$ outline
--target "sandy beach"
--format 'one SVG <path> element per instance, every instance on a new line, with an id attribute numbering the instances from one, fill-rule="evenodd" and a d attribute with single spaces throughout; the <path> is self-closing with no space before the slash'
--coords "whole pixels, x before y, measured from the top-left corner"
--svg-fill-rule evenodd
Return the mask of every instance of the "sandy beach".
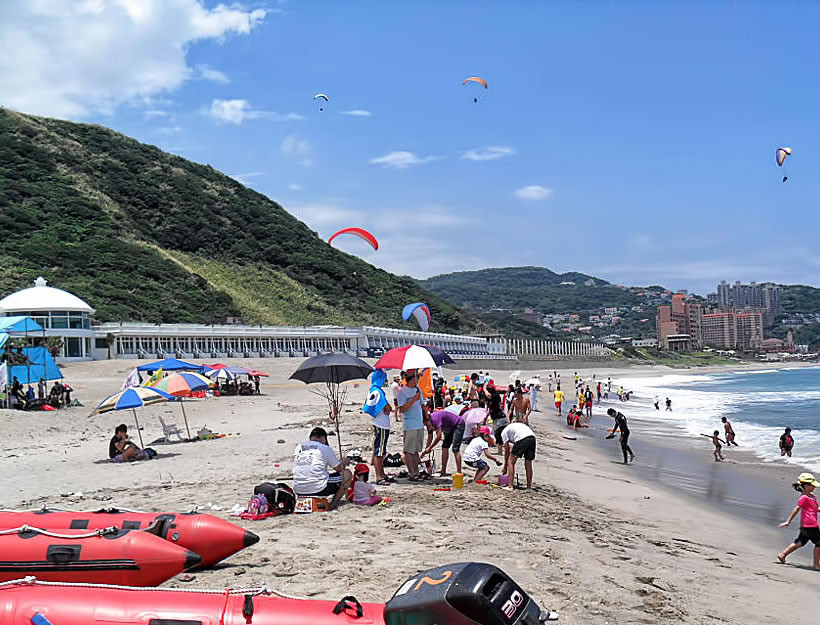
<path id="1" fill-rule="evenodd" d="M 529 422 L 539 437 L 533 491 L 508 491 L 473 484 L 460 491 L 436 491 L 431 483 L 401 483 L 379 489 L 391 502 L 371 509 L 345 504 L 337 511 L 238 523 L 262 536 L 261 542 L 212 569 L 196 572 L 194 581 L 171 580 L 167 585 L 217 589 L 263 583 L 291 595 L 335 599 L 350 593 L 362 601 L 386 601 L 405 578 L 418 570 L 460 560 L 486 561 L 502 567 L 544 607 L 558 612 L 566 624 L 791 622 L 796 624 L 814 622 L 813 614 L 793 607 L 815 598 L 818 574 L 811 570 L 808 547 L 793 555 L 788 566 L 776 565 L 774 556 L 796 535 L 797 525 L 780 531 L 763 516 L 746 515 L 725 509 L 735 483 L 785 490 L 795 467 L 763 466 L 739 455 L 727 470 L 729 491 L 719 500 L 677 487 L 661 477 L 651 457 L 664 456 L 663 444 L 632 425 L 636 465 L 619 465 L 617 443 L 601 444 L 600 428 L 570 441 L 542 391 L 541 410 Z M 88 413 L 104 397 L 118 390 L 135 360 L 68 364 L 63 371 L 84 406 L 53 412 L 0 411 L 2 441 L 0 507 L 18 509 L 43 506 L 89 510 L 112 505 L 151 511 L 201 509 L 226 519 L 232 505 L 246 503 L 256 483 L 290 479 L 292 451 L 315 424 L 327 424 L 325 405 L 302 384 L 286 379 L 301 361 L 294 359 L 236 361 L 271 373 L 262 383 L 263 396 L 222 398 L 185 402 L 192 433 L 204 425 L 214 431 L 239 434 L 216 440 L 158 446 L 158 459 L 120 466 L 107 462 L 107 444 L 117 422 L 134 426 L 131 411 L 88 417 Z M 352 385 L 342 427 L 343 448 L 361 447 L 368 457 L 371 441 L 370 418 L 359 411 L 367 389 L 365 384 Z M 158 417 L 184 428 L 180 406 L 160 404 L 138 412 L 146 445 L 162 435 Z M 669 372 L 665 367 L 605 369 L 616 384 L 631 377 Z M 595 408 L 595 427 L 606 428 L 605 409 L 618 403 L 612 401 Z M 765 514 L 784 520 L 797 498 L 785 495 L 786 507 Z M 551 362 L 545 368 L 522 371 L 526 376 L 558 368 Z M 398 451 L 400 436 L 391 439 L 390 451 Z M 568 382 L 574 370 L 559 369 Z M 740 490 L 735 496 L 755 496 Z"/>

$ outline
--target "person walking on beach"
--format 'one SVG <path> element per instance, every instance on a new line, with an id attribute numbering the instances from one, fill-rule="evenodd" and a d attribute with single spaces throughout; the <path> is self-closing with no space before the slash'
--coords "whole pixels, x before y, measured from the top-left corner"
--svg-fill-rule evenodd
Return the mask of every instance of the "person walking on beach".
<path id="1" fill-rule="evenodd" d="M 798 549 L 806 545 L 810 541 L 814 544 L 813 565 L 815 570 L 820 570 L 820 529 L 818 525 L 818 502 L 813 492 L 820 484 L 811 473 L 803 473 L 798 476 L 798 481 L 794 486 L 797 491 L 801 493 L 796 506 L 786 521 L 780 524 L 780 528 L 787 528 L 799 512 L 800 514 L 800 531 L 794 542 L 776 557 L 781 564 L 786 564 L 786 557 Z"/>
<path id="2" fill-rule="evenodd" d="M 731 424 L 725 416 L 721 418 L 722 423 L 724 424 L 725 436 L 727 446 L 732 446 L 730 445 L 739 446 L 735 441 L 735 434 Z"/>
<path id="3" fill-rule="evenodd" d="M 667 397 L 665 402 L 666 406 L 666 411 L 672 411 L 672 401 L 671 399 Z"/>
<path id="4" fill-rule="evenodd" d="M 586 390 L 583 392 L 584 398 L 584 402 L 586 410 L 587 417 L 591 419 L 592 415 L 593 399 L 593 394 L 591 390 L 587 384 Z"/>
<path id="5" fill-rule="evenodd" d="M 794 440 L 791 434 L 791 428 L 786 426 L 784 433 L 779 440 L 779 447 L 781 452 L 781 456 L 785 456 L 792 457 L 792 451 L 794 444 Z"/>
<path id="6" fill-rule="evenodd" d="M 398 412 L 403 415 L 403 449 L 409 475 L 409 480 L 415 482 L 420 480 L 419 473 L 420 453 L 424 446 L 424 423 L 422 405 L 423 401 L 421 391 L 417 386 L 418 378 L 416 370 L 408 370 L 405 374 L 405 384 L 399 391 L 397 396 Z"/>
<path id="7" fill-rule="evenodd" d="M 528 418 L 532 411 L 531 403 L 529 398 L 524 396 L 523 390 L 520 386 L 515 388 L 514 394 L 514 398 L 509 407 L 508 412 L 508 417 L 511 422 L 519 422 L 528 423 Z"/>
<path id="8" fill-rule="evenodd" d="M 615 419 L 615 425 L 611 433 L 605 438 L 610 439 L 614 438 L 617 431 L 620 430 L 620 444 L 624 459 L 622 463 L 627 464 L 634 460 L 635 456 L 628 443 L 630 432 L 625 415 L 611 408 L 607 410 L 607 414 Z"/>
<path id="9" fill-rule="evenodd" d="M 719 430 L 715 430 L 712 435 L 702 434 L 702 436 L 706 437 L 711 439 L 714 445 L 715 449 L 713 453 L 715 461 L 720 461 L 724 460 L 721 449 L 721 443 L 726 443 L 719 438 Z"/>
<path id="10" fill-rule="evenodd" d="M 659 405 L 659 397 L 656 395 L 654 398 L 654 406 L 657 411 L 659 411 L 660 410 Z"/>
<path id="11" fill-rule="evenodd" d="M 597 404 L 600 405 L 601 399 L 602 397 L 601 382 L 599 381 L 598 380 L 596 389 L 597 393 Z"/>
<path id="12" fill-rule="evenodd" d="M 561 417 L 562 411 L 562 405 L 564 398 L 565 394 L 561 389 L 560 384 L 559 384 L 553 394 L 554 398 L 555 406 L 557 411 L 557 415 Z"/>

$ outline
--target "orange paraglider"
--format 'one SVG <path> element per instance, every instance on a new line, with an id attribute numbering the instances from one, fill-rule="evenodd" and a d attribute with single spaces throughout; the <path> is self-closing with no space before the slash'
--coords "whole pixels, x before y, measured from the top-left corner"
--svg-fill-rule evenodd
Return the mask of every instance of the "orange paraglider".
<path id="1" fill-rule="evenodd" d="M 378 250 L 379 246 L 378 242 L 374 236 L 369 232 L 360 228 L 353 227 L 340 230 L 332 235 L 328 240 L 328 244 L 331 244 L 336 237 L 343 234 L 350 234 L 358 237 L 365 241 L 372 246 L 374 250 Z"/>
<path id="2" fill-rule="evenodd" d="M 471 82 L 474 82 L 481 85 L 486 89 L 488 89 L 488 85 L 487 81 L 480 77 L 476 76 L 472 76 L 463 80 L 463 85 L 466 85 Z M 478 101 L 478 97 L 474 97 L 474 102 Z"/>

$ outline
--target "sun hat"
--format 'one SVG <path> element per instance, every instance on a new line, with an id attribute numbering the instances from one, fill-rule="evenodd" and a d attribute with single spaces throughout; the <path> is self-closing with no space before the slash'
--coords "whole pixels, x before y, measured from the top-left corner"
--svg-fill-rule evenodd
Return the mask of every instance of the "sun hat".
<path id="1" fill-rule="evenodd" d="M 820 487 L 820 484 L 811 473 L 802 473 L 797 477 L 799 484 L 810 484 L 816 487 Z"/>
<path id="2" fill-rule="evenodd" d="M 489 444 L 495 447 L 495 441 L 492 430 L 489 426 L 481 426 L 479 429 L 479 435 L 483 435 L 487 436 Z"/>

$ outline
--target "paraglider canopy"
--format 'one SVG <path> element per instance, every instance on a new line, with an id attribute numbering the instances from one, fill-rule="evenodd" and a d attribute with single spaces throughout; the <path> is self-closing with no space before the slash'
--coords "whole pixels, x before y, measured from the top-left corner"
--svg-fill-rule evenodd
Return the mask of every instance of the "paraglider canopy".
<path id="1" fill-rule="evenodd" d="M 418 302 L 410 304 L 404 307 L 402 315 L 404 321 L 408 321 L 412 315 L 417 321 L 422 331 L 426 332 L 429 328 L 431 318 L 431 314 L 429 308 L 426 304 Z"/>
<path id="2" fill-rule="evenodd" d="M 316 93 L 313 98 L 314 100 L 318 100 L 321 102 L 328 102 L 330 98 L 326 95 L 322 93 Z M 320 106 L 320 111 L 323 111 L 323 106 Z"/>
<path id="3" fill-rule="evenodd" d="M 372 246 L 374 250 L 378 250 L 379 246 L 378 242 L 374 236 L 369 232 L 360 228 L 352 227 L 348 228 L 342 229 L 333 234 L 328 240 L 328 244 L 331 244 L 336 237 L 343 234 L 350 234 L 358 237 L 365 241 Z"/>
<path id="4" fill-rule="evenodd" d="M 486 89 L 488 89 L 488 85 L 487 81 L 480 77 L 476 76 L 472 76 L 463 80 L 463 85 L 467 85 L 469 83 L 473 82 L 482 85 Z M 478 101 L 478 97 L 474 97 L 474 102 Z"/>

